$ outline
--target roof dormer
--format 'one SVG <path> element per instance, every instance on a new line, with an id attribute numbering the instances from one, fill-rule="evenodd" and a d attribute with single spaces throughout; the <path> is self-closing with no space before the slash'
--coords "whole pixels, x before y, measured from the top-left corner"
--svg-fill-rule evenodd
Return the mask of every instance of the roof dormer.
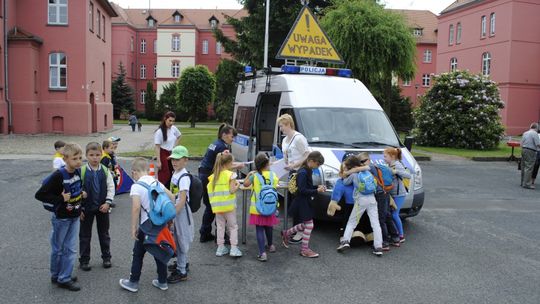
<path id="1" fill-rule="evenodd" d="M 149 28 L 153 28 L 157 24 L 157 20 L 153 17 L 150 15 L 146 18 L 147 24 L 147 25 Z"/>
<path id="2" fill-rule="evenodd" d="M 209 22 L 212 29 L 218 28 L 217 27 L 217 26 L 219 22 L 219 21 L 213 14 L 211 18 L 209 18 Z"/>
<path id="3" fill-rule="evenodd" d="M 183 17 L 183 15 L 177 10 L 173 13 L 172 17 L 173 16 L 174 23 L 180 23 Z"/>

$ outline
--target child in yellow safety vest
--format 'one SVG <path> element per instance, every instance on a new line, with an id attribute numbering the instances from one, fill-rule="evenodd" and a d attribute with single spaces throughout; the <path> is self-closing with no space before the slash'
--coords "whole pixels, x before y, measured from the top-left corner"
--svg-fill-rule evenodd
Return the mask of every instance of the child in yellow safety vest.
<path id="1" fill-rule="evenodd" d="M 273 244 L 272 237 L 273 226 L 279 224 L 279 220 L 275 214 L 268 216 L 263 216 L 257 211 L 256 204 L 257 197 L 261 191 L 262 187 L 261 183 L 255 174 L 259 174 L 264 180 L 265 184 L 272 185 L 275 189 L 279 181 L 278 175 L 270 171 L 270 162 L 265 153 L 259 153 L 254 160 L 256 171 L 249 172 L 244 181 L 244 186 L 248 187 L 253 185 L 253 191 L 251 196 L 250 211 L 250 216 L 249 225 L 256 225 L 256 234 L 259 251 L 258 260 L 263 262 L 267 261 L 267 255 L 266 251 L 272 253 L 277 250 Z M 266 237 L 266 245 L 265 242 L 265 235 Z"/>
<path id="2" fill-rule="evenodd" d="M 217 243 L 218 247 L 216 252 L 216 256 L 222 256 L 229 254 L 233 257 L 241 257 L 242 253 L 238 247 L 238 227 L 236 217 L 236 192 L 240 186 L 236 179 L 237 175 L 231 171 L 234 159 L 232 155 L 226 151 L 217 155 L 215 164 L 213 170 L 213 174 L 208 177 L 209 182 L 207 188 L 212 212 L 216 214 L 217 236 Z M 225 245 L 225 228 L 227 228 L 231 246 L 230 251 Z"/>

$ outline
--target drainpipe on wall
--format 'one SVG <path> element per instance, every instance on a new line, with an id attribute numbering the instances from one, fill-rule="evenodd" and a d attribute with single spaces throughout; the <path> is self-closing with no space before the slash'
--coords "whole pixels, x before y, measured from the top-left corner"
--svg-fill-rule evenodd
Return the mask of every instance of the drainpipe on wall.
<path id="1" fill-rule="evenodd" d="M 7 104 L 8 120 L 8 134 L 13 134 L 13 125 L 12 106 L 9 98 L 8 73 L 8 40 L 7 17 L 8 15 L 7 10 L 7 0 L 3 0 L 3 10 L 4 14 L 3 18 L 4 36 L 4 81 L 5 79 L 4 88 L 4 94 L 5 100 Z"/>
<path id="2" fill-rule="evenodd" d="M 135 104 L 134 106 L 136 112 L 137 110 L 137 104 L 138 106 L 137 98 L 139 97 L 138 90 L 138 76 L 140 71 L 138 62 L 139 56 L 138 56 L 140 49 L 140 43 L 138 39 L 139 35 L 138 31 L 136 31 L 135 34 L 135 44 L 134 48 L 135 54 L 135 69 L 134 73 L 132 70 L 132 73 L 134 77 L 135 82 L 135 86 L 134 99 Z"/>

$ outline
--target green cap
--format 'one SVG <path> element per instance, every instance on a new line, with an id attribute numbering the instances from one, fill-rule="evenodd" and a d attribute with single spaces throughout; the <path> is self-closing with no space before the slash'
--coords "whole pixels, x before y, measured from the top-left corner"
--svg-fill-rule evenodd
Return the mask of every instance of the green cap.
<path id="1" fill-rule="evenodd" d="M 177 147 L 173 148 L 171 155 L 167 158 L 172 159 L 180 159 L 184 157 L 189 157 L 188 151 L 186 147 L 182 146 L 175 146 Z"/>

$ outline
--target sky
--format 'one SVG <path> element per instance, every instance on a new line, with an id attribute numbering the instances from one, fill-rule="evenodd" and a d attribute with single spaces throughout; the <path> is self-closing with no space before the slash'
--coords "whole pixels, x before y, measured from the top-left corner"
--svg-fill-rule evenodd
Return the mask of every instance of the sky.
<path id="1" fill-rule="evenodd" d="M 150 3 L 152 8 L 206 8 L 235 9 L 241 8 L 241 6 L 237 0 L 111 0 L 114 2 L 125 8 L 148 8 Z M 456 0 L 383 0 L 386 4 L 386 8 L 402 9 L 406 9 L 429 10 L 438 15 L 442 10 L 455 1 Z M 300 2 L 300 0 L 290 0 L 292 1 L 296 1 Z"/>

